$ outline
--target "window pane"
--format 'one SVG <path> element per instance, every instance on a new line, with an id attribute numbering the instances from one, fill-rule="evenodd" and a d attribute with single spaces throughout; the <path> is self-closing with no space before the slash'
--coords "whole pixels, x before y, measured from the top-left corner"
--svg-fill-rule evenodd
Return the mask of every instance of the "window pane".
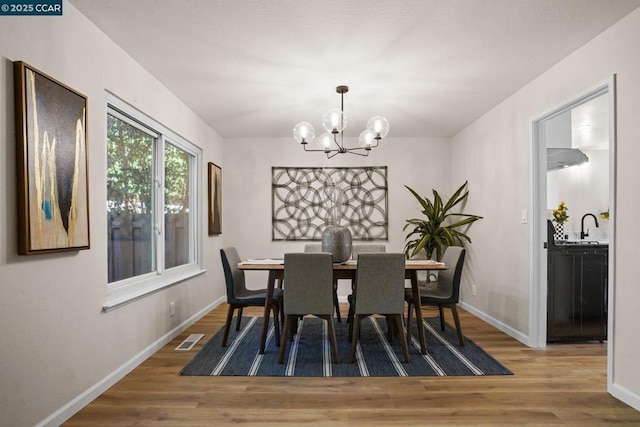
<path id="1" fill-rule="evenodd" d="M 165 269 L 191 262 L 190 255 L 190 208 L 189 193 L 190 185 L 189 181 L 190 175 L 190 155 L 178 148 L 170 144 L 165 144 L 165 193 L 164 198 L 165 228 Z"/>
<path id="2" fill-rule="evenodd" d="M 109 283 L 148 273 L 155 270 L 153 219 L 153 150 L 155 138 L 115 116 L 108 114 L 107 127 L 107 192 L 108 236 L 108 279 Z"/>

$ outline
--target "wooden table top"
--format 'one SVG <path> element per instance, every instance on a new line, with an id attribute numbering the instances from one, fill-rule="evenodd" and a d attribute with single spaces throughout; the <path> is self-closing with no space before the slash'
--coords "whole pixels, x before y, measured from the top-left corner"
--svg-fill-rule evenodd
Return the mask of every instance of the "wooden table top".
<path id="1" fill-rule="evenodd" d="M 284 270 L 284 259 L 249 259 L 238 264 L 238 268 L 242 270 Z M 449 268 L 443 263 L 430 260 L 405 260 L 405 270 L 445 270 Z M 357 260 L 349 260 L 343 263 L 333 263 L 333 270 L 355 270 L 357 267 Z"/>

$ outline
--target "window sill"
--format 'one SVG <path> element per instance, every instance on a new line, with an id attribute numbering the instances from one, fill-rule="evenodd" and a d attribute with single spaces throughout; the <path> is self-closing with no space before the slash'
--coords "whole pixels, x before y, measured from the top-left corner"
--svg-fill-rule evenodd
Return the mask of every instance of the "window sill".
<path id="1" fill-rule="evenodd" d="M 133 281 L 124 281 L 124 283 L 111 284 L 107 286 L 107 293 L 106 300 L 102 308 L 104 312 L 108 312 L 155 292 L 164 289 L 191 278 L 207 272 L 195 263 L 166 271 L 161 275 L 156 274 L 142 278 L 137 278 Z"/>

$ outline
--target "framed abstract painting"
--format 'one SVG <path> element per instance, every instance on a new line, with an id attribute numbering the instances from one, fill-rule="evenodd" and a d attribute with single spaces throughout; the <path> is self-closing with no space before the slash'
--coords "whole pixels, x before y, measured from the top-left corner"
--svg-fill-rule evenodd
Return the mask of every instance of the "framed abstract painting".
<path id="1" fill-rule="evenodd" d="M 221 223 L 222 215 L 222 169 L 218 166 L 210 162 L 208 165 L 208 235 L 218 235 L 222 233 Z"/>
<path id="2" fill-rule="evenodd" d="M 89 249 L 89 216 L 86 126 L 87 120 L 87 97 L 23 62 L 14 62 L 16 130 L 17 144 L 18 254 L 29 255 L 62 251 Z"/>

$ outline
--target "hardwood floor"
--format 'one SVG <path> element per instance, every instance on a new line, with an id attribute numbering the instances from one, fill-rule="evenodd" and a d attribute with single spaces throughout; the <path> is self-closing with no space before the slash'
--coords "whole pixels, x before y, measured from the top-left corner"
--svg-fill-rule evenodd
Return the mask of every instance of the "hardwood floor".
<path id="1" fill-rule="evenodd" d="M 474 377 L 349 378 L 269 378 L 180 376 L 179 371 L 224 323 L 227 306 L 222 304 L 158 352 L 63 425 L 70 426 L 118 426 L 141 425 L 166 426 L 215 426 L 228 424 L 313 426 L 336 425 L 352 426 L 417 425 L 538 425 L 551 426 L 574 425 L 587 426 L 621 424 L 640 426 L 640 413 L 606 393 L 606 344 L 570 344 L 554 345 L 544 350 L 530 349 L 468 313 L 460 309 L 464 334 L 478 344 L 514 372 L 514 376 Z M 174 351 L 175 347 L 191 333 L 202 333 L 206 336 L 190 351 Z M 245 309 L 245 315 L 261 315 L 261 310 Z M 425 315 L 436 316 L 438 311 L 425 310 Z M 449 309 L 446 320 L 452 324 Z"/>

